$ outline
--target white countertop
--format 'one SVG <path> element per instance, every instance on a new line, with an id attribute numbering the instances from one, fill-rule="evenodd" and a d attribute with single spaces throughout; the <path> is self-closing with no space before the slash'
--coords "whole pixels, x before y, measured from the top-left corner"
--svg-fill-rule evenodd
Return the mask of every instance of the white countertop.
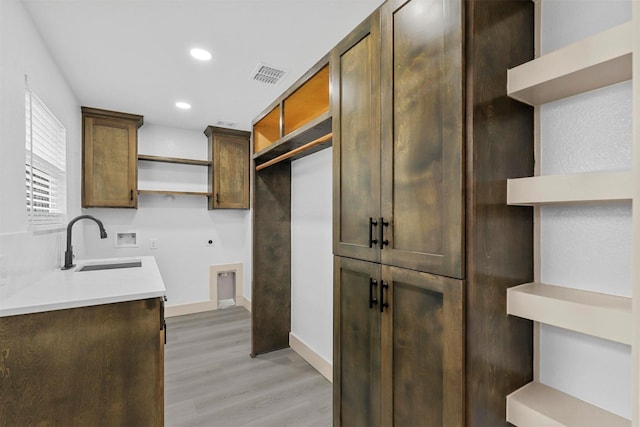
<path id="1" fill-rule="evenodd" d="M 112 303 L 160 297 L 165 295 L 166 289 L 155 260 L 154 256 L 142 256 L 138 257 L 75 260 L 76 267 L 67 271 L 57 270 L 46 273 L 36 282 L 16 291 L 0 300 L 0 317 Z M 142 267 L 87 271 L 79 272 L 78 269 L 87 264 L 134 261 L 132 260 L 142 260 Z"/>

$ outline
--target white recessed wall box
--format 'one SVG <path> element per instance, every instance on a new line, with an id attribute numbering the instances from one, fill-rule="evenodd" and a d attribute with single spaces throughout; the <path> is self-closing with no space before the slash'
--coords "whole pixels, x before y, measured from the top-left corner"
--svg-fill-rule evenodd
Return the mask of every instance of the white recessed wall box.
<path id="1" fill-rule="evenodd" d="M 116 232 L 114 239 L 114 246 L 118 248 L 138 248 L 137 236 L 137 232 L 133 231 L 129 231 L 127 232 Z"/>

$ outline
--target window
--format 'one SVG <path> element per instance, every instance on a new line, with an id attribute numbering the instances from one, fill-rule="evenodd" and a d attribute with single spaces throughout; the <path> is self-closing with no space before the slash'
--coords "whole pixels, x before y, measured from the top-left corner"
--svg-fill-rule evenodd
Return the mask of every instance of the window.
<path id="1" fill-rule="evenodd" d="M 26 128 L 26 204 L 29 228 L 40 228 L 48 226 L 64 224 L 66 220 L 66 129 L 47 107 L 34 93 L 27 89 L 25 94 Z"/>

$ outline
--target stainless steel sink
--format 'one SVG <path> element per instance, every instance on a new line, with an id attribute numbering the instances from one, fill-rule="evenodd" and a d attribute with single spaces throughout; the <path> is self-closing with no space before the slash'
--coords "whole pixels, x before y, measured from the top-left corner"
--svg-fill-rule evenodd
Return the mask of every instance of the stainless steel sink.
<path id="1" fill-rule="evenodd" d="M 91 263 L 83 265 L 83 266 L 75 271 L 79 272 L 90 271 L 116 269 L 142 267 L 142 260 L 132 260 L 130 261 L 111 262 L 103 263 Z"/>

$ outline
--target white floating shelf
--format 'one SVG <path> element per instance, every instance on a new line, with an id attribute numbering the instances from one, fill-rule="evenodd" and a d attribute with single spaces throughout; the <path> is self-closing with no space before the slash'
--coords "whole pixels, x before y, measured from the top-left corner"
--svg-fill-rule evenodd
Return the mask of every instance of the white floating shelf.
<path id="1" fill-rule="evenodd" d="M 632 199 L 633 184 L 631 172 L 593 172 L 591 173 L 583 173 L 563 175 L 551 175 L 512 179 L 507 181 L 507 204 L 512 205 L 564 204 L 602 202 L 608 202 L 628 200 Z"/>
<path id="2" fill-rule="evenodd" d="M 516 316 L 621 343 L 631 345 L 633 334 L 632 307 L 630 298 L 587 291 L 539 283 L 529 283 L 507 289 L 507 313 Z"/>
<path id="3" fill-rule="evenodd" d="M 632 54 L 633 48 L 632 23 L 628 22 L 542 56 L 512 69 L 508 70 L 507 92 L 510 97 L 535 106 L 628 80 L 632 78 Z"/>
<path id="4" fill-rule="evenodd" d="M 507 421 L 519 427 L 563 427 L 631 427 L 631 421 L 540 383 L 532 382 L 511 394 L 507 398 Z"/>

